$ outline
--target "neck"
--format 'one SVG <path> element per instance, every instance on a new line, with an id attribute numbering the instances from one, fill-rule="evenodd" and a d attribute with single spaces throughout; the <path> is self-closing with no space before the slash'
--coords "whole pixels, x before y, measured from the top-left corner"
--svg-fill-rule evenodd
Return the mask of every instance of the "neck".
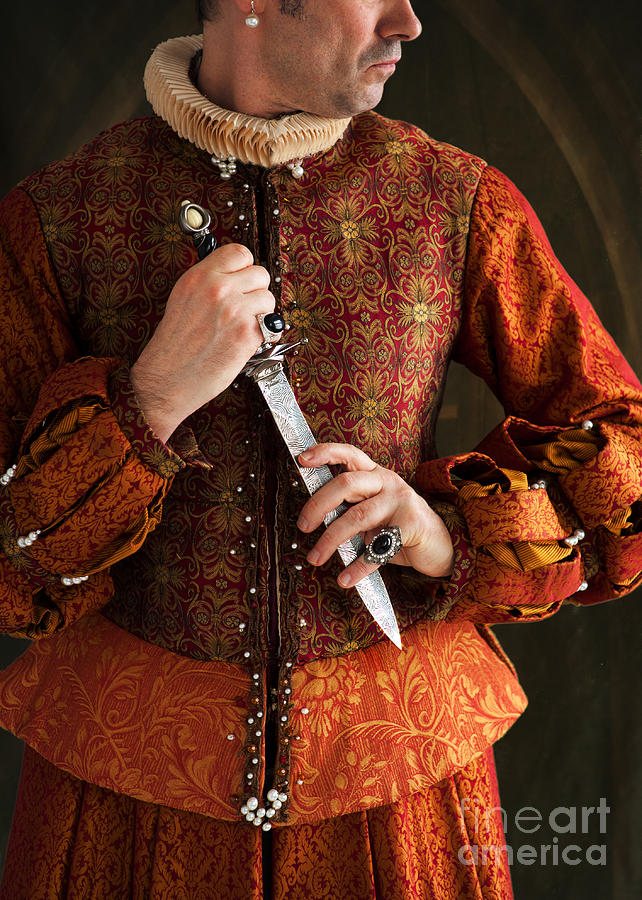
<path id="1" fill-rule="evenodd" d="M 270 88 L 268 75 L 257 61 L 260 57 L 256 47 L 259 36 L 245 25 L 233 28 L 220 26 L 216 23 L 205 22 L 203 34 L 203 54 L 197 77 L 197 85 L 200 92 L 215 104 L 225 109 L 265 119 L 271 119 L 296 111 L 275 101 Z M 223 55 L 220 51 L 222 45 L 227 49 Z"/>

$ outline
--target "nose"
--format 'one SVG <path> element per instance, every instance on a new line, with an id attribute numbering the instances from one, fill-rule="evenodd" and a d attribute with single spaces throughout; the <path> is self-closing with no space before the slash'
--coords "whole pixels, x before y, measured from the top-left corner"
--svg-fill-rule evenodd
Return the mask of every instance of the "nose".
<path id="1" fill-rule="evenodd" d="M 413 11 L 411 0 L 390 0 L 382 17 L 379 27 L 380 36 L 386 40 L 407 41 L 414 40 L 421 34 L 422 28 L 420 21 Z"/>

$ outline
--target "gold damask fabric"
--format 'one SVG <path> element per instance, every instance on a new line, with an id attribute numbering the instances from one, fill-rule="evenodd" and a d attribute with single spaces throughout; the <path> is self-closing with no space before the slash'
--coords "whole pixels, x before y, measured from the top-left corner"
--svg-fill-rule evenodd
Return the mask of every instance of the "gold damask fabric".
<path id="1" fill-rule="evenodd" d="M 0 722 L 58 767 L 82 779 L 143 800 L 226 820 L 235 820 L 244 794 L 244 768 L 248 743 L 260 764 L 252 767 L 252 793 L 259 797 L 271 787 L 266 766 L 270 757 L 263 741 L 246 736 L 251 678 L 245 667 L 222 662 L 191 660 L 142 641 L 97 614 L 86 615 L 72 627 L 33 645 L 5 674 L 0 683 Z M 284 761 L 292 783 L 287 810 L 287 824 L 310 822 L 393 802 L 414 791 L 423 790 L 455 772 L 505 733 L 527 704 L 513 671 L 501 658 L 501 650 L 484 639 L 472 624 L 423 623 L 406 630 L 402 655 L 390 642 L 378 642 L 368 649 L 306 663 L 295 670 L 291 680 L 292 702 Z M 264 725 L 254 713 L 255 729 Z M 277 829 L 284 816 L 272 820 Z"/>

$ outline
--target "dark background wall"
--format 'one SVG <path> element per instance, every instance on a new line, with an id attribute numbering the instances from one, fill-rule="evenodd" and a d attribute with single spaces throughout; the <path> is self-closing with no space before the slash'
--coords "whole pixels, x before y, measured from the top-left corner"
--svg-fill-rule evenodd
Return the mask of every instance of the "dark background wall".
<path id="1" fill-rule="evenodd" d="M 641 250 L 639 156 L 641 80 L 638 38 L 642 17 L 638 0 L 434 0 L 418 0 L 415 7 L 425 26 L 421 39 L 406 48 L 404 63 L 387 89 L 381 112 L 418 123 L 434 136 L 475 152 L 507 173 L 532 202 L 563 264 L 585 292 L 638 373 L 642 368 L 642 315 L 638 299 Z M 642 708 L 639 685 L 642 662 L 642 590 L 622 600 L 590 609 L 567 608 L 541 624 L 503 626 L 496 631 L 518 667 L 531 706 L 495 749 L 510 844 L 536 846 L 539 858 L 532 866 L 515 864 L 513 874 L 517 898 L 630 898 L 642 896 L 642 855 L 639 848 L 638 816 L 642 810 Z M 152 47 L 164 38 L 197 31 L 191 0 L 113 0 L 109 3 L 33 0 L 3 8 L 3 52 L 0 62 L 0 195 L 31 170 L 70 152 L 96 132 L 120 120 L 148 112 L 141 86 L 142 69 Z M 502 417 L 495 399 L 459 366 L 450 375 L 440 427 L 440 452 L 468 449 Z M 21 744 L 3 732 L 0 738 L 0 854 L 4 853 L 20 766 Z M 588 834 L 555 834 L 545 820 L 556 807 L 596 806 L 603 796 L 610 807 L 606 834 L 599 834 L 596 816 Z M 541 861 L 541 846 L 557 837 L 560 846 L 580 845 L 579 865 Z M 536 834 L 519 833 L 514 816 L 524 805 L 538 808 L 545 821 Z M 2 638 L 0 656 L 3 666 L 22 652 L 23 642 Z M 585 852 L 593 844 L 606 844 L 606 866 L 590 865 Z"/>

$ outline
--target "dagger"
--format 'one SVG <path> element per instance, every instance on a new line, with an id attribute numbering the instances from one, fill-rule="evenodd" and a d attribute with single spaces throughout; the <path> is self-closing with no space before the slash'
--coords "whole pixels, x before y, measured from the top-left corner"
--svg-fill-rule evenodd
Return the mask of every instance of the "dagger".
<path id="1" fill-rule="evenodd" d="M 283 317 L 275 313 L 264 316 L 263 322 L 273 337 L 265 340 L 244 367 L 241 373 L 253 379 L 260 390 L 308 491 L 311 496 L 334 477 L 327 464 L 308 469 L 299 464 L 297 456 L 317 443 L 292 390 L 284 370 L 285 354 L 308 340 L 281 343 L 280 338 L 286 329 Z M 372 616 L 385 634 L 398 648 L 402 649 L 400 633 L 393 606 L 378 569 L 356 584 L 355 588 Z M 184 201 L 179 212 L 179 224 L 182 230 L 191 236 L 201 261 L 217 247 L 215 236 L 210 232 L 211 216 L 206 209 L 189 201 Z M 338 547 L 339 555 L 346 567 L 365 552 L 365 544 L 361 535 L 357 534 Z M 349 506 L 343 501 L 338 507 L 326 514 L 323 521 L 326 527 L 346 512 Z"/>

